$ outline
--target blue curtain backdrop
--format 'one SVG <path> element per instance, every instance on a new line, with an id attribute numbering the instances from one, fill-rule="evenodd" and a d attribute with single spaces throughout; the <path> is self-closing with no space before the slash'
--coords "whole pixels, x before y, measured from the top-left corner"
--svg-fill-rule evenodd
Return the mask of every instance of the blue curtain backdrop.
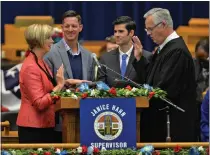
<path id="1" fill-rule="evenodd" d="M 14 18 L 19 15 L 51 15 L 55 19 L 55 23 L 57 24 L 61 23 L 61 17 L 64 12 L 70 9 L 74 10 L 81 14 L 84 26 L 83 31 L 80 36 L 80 40 L 104 40 L 108 36 L 113 34 L 113 30 L 112 21 L 116 19 L 119 16 L 125 15 L 130 16 L 136 21 L 137 26 L 136 35 L 139 36 L 144 46 L 144 48 L 151 51 L 155 47 L 151 40 L 146 34 L 144 30 L 144 21 L 143 14 L 150 9 L 154 7 L 160 7 L 169 9 L 171 13 L 174 22 L 174 26 L 175 30 L 179 25 L 187 25 L 189 20 L 193 17 L 196 18 L 209 18 L 209 2 L 196 1 L 190 2 L 139 2 L 125 2 L 105 1 L 93 2 L 89 1 L 83 2 L 82 1 L 76 2 L 73 1 L 69 2 L 49 2 L 51 1 L 45 2 L 37 1 L 35 2 L 31 1 L 13 2 L 1 2 L 2 17 L 1 28 L 1 43 L 4 43 L 4 24 L 14 24 Z"/>

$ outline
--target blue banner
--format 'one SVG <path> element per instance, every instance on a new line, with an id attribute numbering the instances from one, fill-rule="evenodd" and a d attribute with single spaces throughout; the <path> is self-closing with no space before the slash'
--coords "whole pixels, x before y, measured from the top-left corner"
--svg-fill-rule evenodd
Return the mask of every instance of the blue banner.
<path id="1" fill-rule="evenodd" d="M 107 149 L 112 149 L 131 148 L 136 147 L 136 107 L 135 98 L 91 98 L 89 99 L 81 99 L 80 102 L 80 141 L 81 145 L 91 146 L 96 147 L 100 149 L 104 147 Z"/>

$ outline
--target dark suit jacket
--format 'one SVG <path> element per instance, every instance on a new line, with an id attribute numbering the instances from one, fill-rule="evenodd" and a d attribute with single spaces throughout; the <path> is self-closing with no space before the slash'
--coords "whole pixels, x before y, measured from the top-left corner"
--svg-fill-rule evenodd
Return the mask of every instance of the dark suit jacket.
<path id="1" fill-rule="evenodd" d="M 113 70 L 118 73 L 121 74 L 120 65 L 119 52 L 119 48 L 118 48 L 114 50 L 106 53 L 101 56 L 100 59 L 100 63 L 105 65 Z M 109 70 L 104 67 L 102 67 L 101 71 L 99 67 L 98 72 L 98 80 L 101 81 L 102 81 L 109 85 L 110 87 L 115 86 L 116 86 L 117 82 L 116 79 L 119 80 L 123 79 L 120 76 L 113 72 Z M 135 69 L 133 67 L 132 63 L 134 60 L 135 59 L 134 54 L 134 49 L 131 53 L 128 64 L 126 70 L 125 76 L 130 79 L 137 83 L 142 83 L 137 76 Z M 152 56 L 152 53 L 149 52 L 144 50 L 143 53 L 143 54 L 148 60 L 149 61 Z"/>

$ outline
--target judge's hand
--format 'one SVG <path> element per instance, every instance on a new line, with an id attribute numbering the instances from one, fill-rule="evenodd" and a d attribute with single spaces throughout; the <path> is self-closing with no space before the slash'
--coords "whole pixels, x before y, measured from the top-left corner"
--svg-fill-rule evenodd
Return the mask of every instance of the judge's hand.
<path id="1" fill-rule="evenodd" d="M 138 62 L 140 59 L 143 54 L 143 47 L 141 43 L 141 42 L 137 36 L 133 36 L 132 38 L 134 47 L 134 55 Z"/>
<path id="2" fill-rule="evenodd" d="M 65 82 L 67 84 L 73 85 L 80 84 L 85 82 L 89 83 L 87 82 L 92 82 L 87 80 L 71 79 L 67 79 Z"/>
<path id="3" fill-rule="evenodd" d="M 53 91 L 60 91 L 63 87 L 65 83 L 64 74 L 64 70 L 63 63 L 57 71 L 56 78 L 57 85 L 58 86 L 54 87 Z"/>

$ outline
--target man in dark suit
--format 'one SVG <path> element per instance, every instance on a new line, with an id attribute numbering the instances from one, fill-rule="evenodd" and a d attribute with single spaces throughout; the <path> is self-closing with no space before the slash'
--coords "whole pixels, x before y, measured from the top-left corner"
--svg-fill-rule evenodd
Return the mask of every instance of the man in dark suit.
<path id="1" fill-rule="evenodd" d="M 150 10 L 144 15 L 145 21 L 145 30 L 154 42 L 158 44 L 158 48 L 152 58 L 149 64 L 145 65 L 145 58 L 142 54 L 142 46 L 140 40 L 135 36 L 133 37 L 134 45 L 134 54 L 136 58 L 133 64 L 138 74 L 138 76 L 145 80 L 146 83 L 154 87 L 159 87 L 167 92 L 167 98 L 171 100 L 176 105 L 184 109 L 186 112 L 182 112 L 174 108 L 169 106 L 170 110 L 170 133 L 171 141 L 176 142 L 192 142 L 196 140 L 195 132 L 196 104 L 196 94 L 195 71 L 192 57 L 183 39 L 173 30 L 173 22 L 170 13 L 167 9 L 155 8 Z M 166 112 L 160 110 L 170 105 L 160 99 L 152 98 L 150 101 L 150 107 L 141 112 L 141 142 L 162 142 L 166 141 L 167 132 L 166 125 L 167 121 Z"/>
<path id="2" fill-rule="evenodd" d="M 115 73 L 111 71 L 106 69 L 105 67 L 102 67 L 102 70 L 98 69 L 98 80 L 104 81 L 107 84 L 112 87 L 112 86 L 116 86 L 116 85 L 119 81 L 120 80 L 126 80 L 122 77 L 126 77 L 138 83 L 142 83 L 137 76 L 136 72 L 133 67 L 132 64 L 135 58 L 134 55 L 134 50 L 133 45 L 132 38 L 134 35 L 136 29 L 136 25 L 132 18 L 127 16 L 121 16 L 116 19 L 113 23 L 114 27 L 114 36 L 116 40 L 116 44 L 120 45 L 117 49 L 113 50 L 102 55 L 100 59 L 100 62 L 113 70 L 122 75 L 120 76 Z M 143 53 L 145 57 L 149 60 L 149 59 L 152 55 L 151 53 L 144 50 Z"/>

